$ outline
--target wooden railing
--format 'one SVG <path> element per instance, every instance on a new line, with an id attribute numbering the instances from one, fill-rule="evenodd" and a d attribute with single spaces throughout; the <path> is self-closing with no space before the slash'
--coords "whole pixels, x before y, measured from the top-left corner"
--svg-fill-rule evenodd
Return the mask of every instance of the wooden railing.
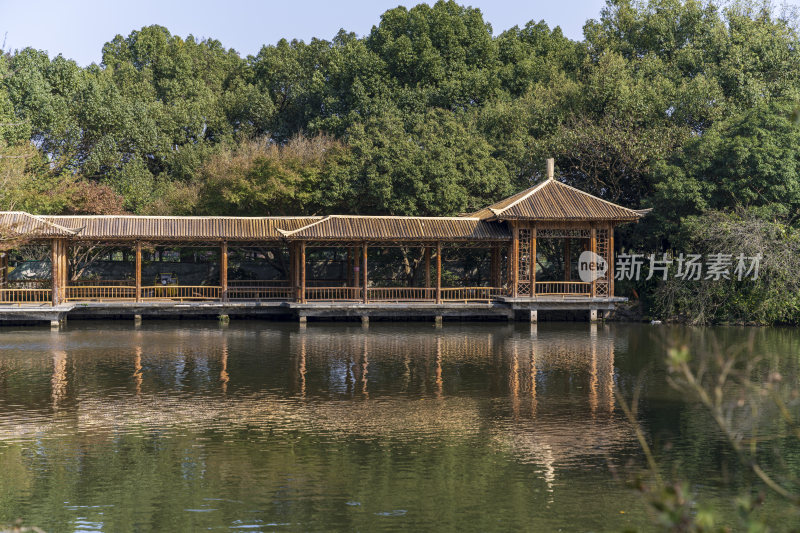
<path id="1" fill-rule="evenodd" d="M 494 296 L 498 296 L 503 294 L 504 289 L 499 287 L 449 287 L 441 289 L 442 301 L 452 302 L 457 301 L 465 302 L 484 301 L 489 302 Z"/>
<path id="2" fill-rule="evenodd" d="M 14 303 L 18 304 L 25 303 L 47 303 L 52 301 L 52 293 L 51 289 L 35 288 L 4 288 L 0 290 L 0 303 Z"/>
<path id="3" fill-rule="evenodd" d="M 305 299 L 311 301 L 344 301 L 359 300 L 363 298 L 363 290 L 359 287 L 305 287 Z"/>
<path id="4" fill-rule="evenodd" d="M 145 301 L 160 300 L 177 300 L 181 301 L 188 300 L 220 300 L 222 290 L 220 286 L 205 286 L 159 285 L 157 286 L 143 286 L 141 289 L 141 299 Z"/>
<path id="5" fill-rule="evenodd" d="M 412 287 L 372 287 L 368 289 L 368 301 L 394 302 L 425 301 L 431 301 L 435 300 L 436 288 Z"/>
<path id="6" fill-rule="evenodd" d="M 105 287 L 112 286 L 135 286 L 135 280 L 117 280 L 85 279 L 83 280 L 73 280 L 69 282 L 70 286 L 80 287 L 87 286 L 101 286 Z"/>
<path id="7" fill-rule="evenodd" d="M 228 280 L 228 287 L 244 287 L 248 288 L 259 287 L 288 287 L 288 280 Z"/>
<path id="8" fill-rule="evenodd" d="M 31 279 L 29 280 L 8 280 L 3 288 L 12 289 L 47 289 L 51 288 L 52 284 L 51 280 L 47 279 Z"/>
<path id="9" fill-rule="evenodd" d="M 368 301 L 373 302 L 411 302 L 415 301 L 428 302 L 436 301 L 436 288 L 412 287 L 369 287 L 367 291 Z M 455 302 L 467 302 L 484 301 L 489 302 L 492 298 L 503 294 L 505 289 L 497 287 L 454 287 L 441 289 L 442 301 Z M 310 301 L 360 301 L 364 297 L 361 287 L 306 287 L 305 300 Z"/>
<path id="10" fill-rule="evenodd" d="M 131 286 L 108 285 L 98 285 L 96 286 L 67 286 L 65 292 L 65 299 L 68 301 L 109 300 L 133 300 L 137 297 L 135 287 Z M 105 284 L 105 280 L 101 283 Z"/>
<path id="11" fill-rule="evenodd" d="M 253 285 L 245 285 L 243 281 L 237 281 L 230 285 L 224 295 L 221 286 L 150 285 L 141 287 L 141 301 L 155 301 L 162 300 L 185 301 L 220 300 L 237 301 L 293 301 L 297 290 L 286 285 L 270 285 L 274 283 L 286 283 L 281 280 L 255 280 Z M 62 295 L 65 301 L 73 302 L 84 301 L 135 301 L 137 289 L 131 285 L 106 284 L 103 280 L 101 285 L 70 285 L 63 289 Z M 379 302 L 432 302 L 436 300 L 436 289 L 421 287 L 369 287 L 367 291 L 368 301 Z M 489 302 L 495 297 L 504 294 L 504 289 L 499 287 L 446 287 L 441 289 L 441 301 L 446 302 Z M 359 287 L 328 287 L 305 287 L 305 300 L 312 302 L 363 301 L 363 289 Z M 45 303 L 52 300 L 52 293 L 50 288 L 1 288 L 0 293 L 0 303 Z M 592 284 L 577 282 L 536 282 L 536 294 L 590 296 Z"/>
<path id="12" fill-rule="evenodd" d="M 278 286 L 273 287 L 265 286 L 229 286 L 226 294 L 227 300 L 289 300 L 294 298 L 294 292 L 292 288 L 287 286 L 282 287 Z"/>
<path id="13" fill-rule="evenodd" d="M 319 280 L 306 280 L 306 287 L 311 287 L 328 288 L 332 287 L 347 288 L 347 280 L 327 279 L 321 279 Z"/>
<path id="14" fill-rule="evenodd" d="M 535 295 L 551 295 L 574 296 L 591 296 L 591 283 L 581 282 L 546 282 L 535 282 Z"/>

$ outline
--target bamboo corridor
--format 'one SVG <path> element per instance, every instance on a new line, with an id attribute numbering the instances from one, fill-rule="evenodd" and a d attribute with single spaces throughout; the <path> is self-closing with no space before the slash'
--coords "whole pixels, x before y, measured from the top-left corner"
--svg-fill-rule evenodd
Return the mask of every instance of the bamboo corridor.
<path id="1" fill-rule="evenodd" d="M 615 205 L 555 180 L 552 161 L 548 161 L 546 181 L 471 214 L 458 217 L 379 217 L 338 215 L 307 217 L 254 217 L 37 216 L 19 212 L 0 213 L 0 243 L 9 242 L 18 248 L 29 245 L 49 248 L 49 255 L 30 268 L 10 244 L 0 251 L 0 304 L 20 306 L 88 302 L 291 302 L 302 303 L 329 302 L 390 303 L 425 302 L 433 304 L 491 302 L 498 299 L 535 300 L 543 298 L 584 299 L 613 298 L 614 227 L 621 223 L 636 221 L 646 213 Z M 108 248 L 129 261 L 113 267 L 127 270 L 124 276 L 110 272 L 81 276 L 91 263 L 76 250 Z M 376 271 L 387 266 L 370 256 L 394 249 L 405 262 L 394 267 L 417 274 L 414 281 L 383 280 Z M 207 273 L 201 281 L 181 263 L 187 249 L 195 250 L 195 270 Z M 468 272 L 467 266 L 450 267 L 457 252 L 467 250 L 476 262 Z M 235 254 L 248 253 L 250 269 L 263 274 L 243 277 L 243 263 Z M 334 280 L 323 271 L 333 264 L 343 265 Z M 410 268 L 408 250 L 418 250 L 414 271 Z M 264 279 L 263 272 L 270 269 L 279 275 L 274 279 Z M 327 253 L 323 266 L 312 257 Z M 462 279 L 447 269 L 460 268 Z M 593 273 L 591 279 L 583 279 L 587 268 Z M 579 258 L 571 249 L 577 246 L 581 251 Z"/>

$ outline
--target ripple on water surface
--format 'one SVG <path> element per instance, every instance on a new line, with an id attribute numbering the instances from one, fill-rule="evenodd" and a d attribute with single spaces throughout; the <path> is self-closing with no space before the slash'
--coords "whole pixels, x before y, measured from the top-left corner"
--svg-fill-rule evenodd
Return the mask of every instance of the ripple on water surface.
<path id="1" fill-rule="evenodd" d="M 0 330 L 0 495 L 0 524 L 18 518 L 51 530 L 234 529 L 244 530 L 395 529 L 534 530 L 573 529 L 616 530 L 649 524 L 641 499 L 614 476 L 642 459 L 630 425 L 615 405 L 614 394 L 642 382 L 641 426 L 660 441 L 687 452 L 675 465 L 697 480 L 719 480 L 717 457 L 696 455 L 698 428 L 709 426 L 701 411 L 667 387 L 662 360 L 664 328 L 541 323 L 538 327 L 498 324 L 448 324 L 442 330 L 414 324 L 372 324 L 369 328 L 316 324 L 301 330 L 294 325 L 258 322 L 233 323 L 227 329 L 192 323 L 147 324 L 139 329 L 103 322 L 69 325 L 64 331 Z M 797 333 L 763 333 L 758 343 L 782 357 L 799 347 Z M 720 499 L 732 497 L 735 487 L 709 481 L 701 493 Z M 797 376 L 793 367 L 782 369 L 787 377 Z M 697 344 L 709 343 L 707 330 Z M 736 342 L 727 331 L 723 342 Z"/>

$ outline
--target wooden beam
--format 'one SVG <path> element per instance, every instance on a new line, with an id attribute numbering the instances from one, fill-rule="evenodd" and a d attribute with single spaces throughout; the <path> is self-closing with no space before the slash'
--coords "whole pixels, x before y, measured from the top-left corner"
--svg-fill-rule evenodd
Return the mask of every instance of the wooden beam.
<path id="1" fill-rule="evenodd" d="M 141 302 L 142 273 L 142 251 L 141 242 L 137 240 L 135 247 L 135 298 L 136 302 Z"/>
<path id="2" fill-rule="evenodd" d="M 305 241 L 301 241 L 299 245 L 299 258 L 300 266 L 299 270 L 300 276 L 300 302 L 305 304 L 306 298 L 306 245 Z"/>
<path id="3" fill-rule="evenodd" d="M 228 281 L 228 242 L 222 241 L 220 249 L 220 275 L 221 297 L 222 301 L 227 301 Z"/>
<path id="4" fill-rule="evenodd" d="M 363 294 L 363 303 L 368 303 L 368 246 L 365 242 L 363 245 L 363 262 L 362 266 Z"/>
<path id="5" fill-rule="evenodd" d="M 442 301 L 441 293 L 442 285 L 442 249 L 441 242 L 436 242 L 436 268 L 437 272 L 436 289 L 436 303 L 441 305 Z"/>

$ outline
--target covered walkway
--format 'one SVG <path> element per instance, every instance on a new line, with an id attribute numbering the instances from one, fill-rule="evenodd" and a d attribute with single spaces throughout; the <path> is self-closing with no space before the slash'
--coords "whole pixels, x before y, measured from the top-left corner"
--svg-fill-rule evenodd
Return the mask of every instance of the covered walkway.
<path id="1" fill-rule="evenodd" d="M 246 302 L 337 303 L 412 302 L 433 304 L 570 299 L 606 301 L 613 298 L 614 229 L 617 224 L 638 220 L 644 213 L 618 206 L 555 180 L 550 159 L 546 181 L 474 213 L 458 217 L 400 217 L 340 215 L 305 217 L 160 217 L 136 216 L 38 216 L 21 212 L 0 212 L 0 306 L 53 305 L 87 302 Z M 598 273 L 589 281 L 579 279 L 579 257 L 590 250 Z"/>

